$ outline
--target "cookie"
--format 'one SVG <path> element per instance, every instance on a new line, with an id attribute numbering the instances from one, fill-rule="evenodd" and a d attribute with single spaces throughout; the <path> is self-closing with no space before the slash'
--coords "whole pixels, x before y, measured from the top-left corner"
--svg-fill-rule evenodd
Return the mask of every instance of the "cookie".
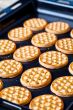
<path id="1" fill-rule="evenodd" d="M 38 89 L 46 86 L 50 83 L 52 79 L 51 74 L 47 69 L 40 67 L 36 67 L 29 69 L 25 71 L 24 72 L 21 77 L 20 81 L 22 85 L 28 88 L 34 89 Z"/>
<path id="2" fill-rule="evenodd" d="M 0 62 L 0 77 L 5 78 L 12 78 L 17 76 L 22 73 L 23 67 L 21 63 L 11 59 L 7 59 L 9 60 L 4 60 Z"/>
<path id="3" fill-rule="evenodd" d="M 45 32 L 44 32 L 37 34 L 34 36 L 33 35 L 31 42 L 34 46 L 39 47 L 49 47 L 53 45 L 54 45 L 57 40 L 57 39 L 56 35 Z"/>
<path id="4" fill-rule="evenodd" d="M 54 80 L 51 85 L 51 91 L 57 95 L 63 97 L 68 97 L 73 96 L 73 76 L 62 76 L 64 77 L 60 77 Z"/>
<path id="5" fill-rule="evenodd" d="M 9 39 L 13 41 L 24 41 L 30 39 L 32 35 L 32 32 L 29 28 L 19 27 L 14 29 L 13 28 L 10 32 L 9 30 L 8 37 Z"/>
<path id="6" fill-rule="evenodd" d="M 30 19 L 25 21 L 23 25 L 24 27 L 29 28 L 33 31 L 39 31 L 44 29 L 47 24 L 46 20 L 45 20 L 41 18 L 32 18 Z"/>
<path id="7" fill-rule="evenodd" d="M 57 97 L 58 96 L 47 94 L 42 95 L 38 96 L 31 100 L 29 107 L 31 110 L 64 110 L 64 104 L 61 98 Z"/>
<path id="8" fill-rule="evenodd" d="M 1 79 L 0 81 L 0 91 L 1 91 L 3 87 L 3 83 Z"/>
<path id="9" fill-rule="evenodd" d="M 71 62 L 71 64 L 69 66 L 69 71 L 73 76 L 73 62 Z"/>
<path id="10" fill-rule="evenodd" d="M 70 34 L 73 39 L 73 28 L 70 33 Z"/>
<path id="11" fill-rule="evenodd" d="M 28 104 L 30 102 L 32 95 L 31 97 L 31 92 L 27 89 L 23 87 L 17 86 L 12 86 L 10 87 L 4 88 L 0 93 L 0 97 L 6 100 L 16 104 L 23 105 Z"/>
<path id="12" fill-rule="evenodd" d="M 62 34 L 67 33 L 70 29 L 70 28 L 69 24 L 65 23 L 66 22 L 62 22 L 58 21 L 60 22 L 53 22 L 48 24 L 45 28 L 46 31 L 50 33 L 58 34 Z"/>
<path id="13" fill-rule="evenodd" d="M 21 47 L 14 52 L 13 58 L 18 61 L 23 62 L 28 62 L 34 60 L 39 57 L 40 53 L 41 53 L 39 48 L 32 46 L 24 46 L 22 47 Z"/>
<path id="14" fill-rule="evenodd" d="M 4 40 L 0 40 L 0 55 L 5 55 L 10 54 L 14 52 L 16 48 L 16 44 L 13 42 L 9 40 L 3 39 Z"/>
<path id="15" fill-rule="evenodd" d="M 69 38 L 63 38 L 65 39 L 61 39 L 56 42 L 55 46 L 57 50 L 62 52 L 66 54 L 73 54 L 73 39 Z"/>
<path id="16" fill-rule="evenodd" d="M 44 52 L 44 53 L 40 55 L 39 59 L 39 63 L 43 66 L 47 68 L 53 69 L 57 69 L 65 66 L 68 64 L 68 57 L 64 54 L 60 52 L 56 51 L 47 51 L 49 52 Z"/>

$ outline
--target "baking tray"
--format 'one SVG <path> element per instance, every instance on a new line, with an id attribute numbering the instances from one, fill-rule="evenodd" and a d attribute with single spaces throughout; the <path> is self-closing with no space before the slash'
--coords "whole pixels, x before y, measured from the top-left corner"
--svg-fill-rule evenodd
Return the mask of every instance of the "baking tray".
<path id="1" fill-rule="evenodd" d="M 43 18 L 49 22 L 58 21 L 64 21 L 70 24 L 71 27 L 73 27 L 73 20 L 68 18 L 64 18 L 54 14 L 52 15 L 49 13 L 53 11 L 51 9 L 55 8 L 53 6 L 53 5 L 49 7 L 46 7 L 50 5 L 49 4 L 39 0 L 34 2 L 33 1 L 29 2 L 26 6 L 22 7 L 19 11 L 14 14 L 1 22 L 2 28 L 0 31 L 0 39 L 6 39 L 4 38 L 8 39 L 8 38 L 7 34 L 10 29 L 11 31 L 11 29 L 16 27 L 23 26 L 23 22 L 27 19 L 35 17 L 38 17 Z M 12 109 L 17 110 L 29 110 L 29 109 L 28 105 L 26 105 L 20 106 L 7 101 L 2 99 L 0 99 L 0 110 L 14 110 Z M 71 75 L 68 70 L 68 68 L 69 64 L 73 61 L 73 55 L 68 55 L 69 61 L 69 63 L 66 67 L 60 69 L 56 69 L 52 70 L 48 69 L 51 71 L 53 79 L 52 80 L 56 79 L 58 77 L 67 75 Z M 14 86 L 23 86 L 20 83 L 20 79 L 21 75 L 20 75 L 16 77 L 11 79 L 4 79 L 0 78 L 3 80 L 4 84 L 4 89 L 5 87 Z M 53 94 L 50 90 L 50 84 L 49 86 L 36 90 L 31 90 L 30 88 L 30 90 L 32 94 L 32 98 L 33 98 L 39 95 L 46 94 Z M 70 97 L 66 98 L 62 98 L 64 102 L 65 108 L 64 106 L 64 110 L 73 110 L 73 97 Z M 41 66 L 38 61 L 38 59 L 36 59 L 36 60 L 30 63 L 26 64 L 23 63 L 24 69 L 25 70 L 32 67 Z M 17 44 L 17 48 L 18 48 L 25 45 L 31 45 L 30 39 L 29 41 L 23 42 L 19 42 L 15 44 Z M 70 37 L 70 33 L 68 33 L 61 35 L 57 35 L 58 39 L 68 37 Z M 10 59 L 12 58 L 12 54 L 4 56 L 0 56 L 0 61 L 4 59 Z M 44 49 L 41 49 L 41 51 L 42 53 L 46 51 L 52 50 L 56 50 L 54 45 L 53 47 L 52 45 L 52 47 Z M 56 10 L 56 12 L 58 8 L 57 6 Z M 35 32 L 34 34 L 36 34 Z M 61 10 L 60 11 L 61 13 Z"/>

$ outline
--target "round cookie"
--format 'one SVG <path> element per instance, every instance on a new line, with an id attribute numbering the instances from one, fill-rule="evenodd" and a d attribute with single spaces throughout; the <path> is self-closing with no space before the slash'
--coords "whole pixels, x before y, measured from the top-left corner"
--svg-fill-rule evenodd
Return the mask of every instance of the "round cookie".
<path id="1" fill-rule="evenodd" d="M 16 44 L 13 42 L 9 40 L 4 39 L 2 40 L 1 38 L 0 43 L 0 55 L 5 55 L 10 54 L 14 52 L 16 48 Z"/>
<path id="2" fill-rule="evenodd" d="M 43 32 L 38 34 L 37 34 L 33 36 L 31 42 L 34 46 L 41 47 L 49 47 L 53 45 L 54 45 L 57 40 L 57 39 L 56 35 L 45 32 Z"/>
<path id="3" fill-rule="evenodd" d="M 0 92 L 3 87 L 3 83 L 1 79 L 0 82 Z"/>
<path id="4" fill-rule="evenodd" d="M 48 24 L 45 29 L 47 32 L 57 34 L 62 34 L 67 33 L 70 29 L 69 23 L 68 25 L 67 23 L 58 21 L 59 22 L 53 22 Z"/>
<path id="5" fill-rule="evenodd" d="M 53 69 L 57 69 L 65 66 L 68 64 L 68 57 L 64 54 L 60 52 L 56 51 L 47 51 L 49 52 L 44 52 L 44 53 L 40 55 L 39 59 L 39 63 L 43 66 L 47 68 Z"/>
<path id="6" fill-rule="evenodd" d="M 8 37 L 9 39 L 13 41 L 24 41 L 30 39 L 32 35 L 32 31 L 28 28 L 20 27 L 16 28 L 15 28 L 10 31 L 9 30 Z"/>
<path id="7" fill-rule="evenodd" d="M 25 71 L 24 72 L 21 77 L 20 81 L 22 85 L 28 88 L 34 89 L 38 89 L 46 86 L 51 82 L 52 78 L 51 74 L 47 69 L 40 67 L 36 67 L 29 69 Z"/>
<path id="8" fill-rule="evenodd" d="M 31 100 L 29 107 L 31 110 L 64 110 L 64 104 L 61 98 L 57 97 L 58 96 L 47 94 L 42 95 L 38 96 Z"/>
<path id="9" fill-rule="evenodd" d="M 60 77 L 54 80 L 51 85 L 51 91 L 57 95 L 63 97 L 68 97 L 73 96 L 73 76 L 62 76 L 64 77 Z"/>
<path id="10" fill-rule="evenodd" d="M 32 95 L 31 97 L 31 92 L 27 89 L 23 87 L 17 86 L 13 86 L 5 88 L 0 92 L 0 98 L 2 98 L 6 100 L 16 104 L 23 105 L 28 104 L 30 102 Z"/>
<path id="11" fill-rule="evenodd" d="M 23 67 L 21 63 L 11 59 L 6 60 L 0 61 L 0 77 L 5 78 L 12 78 L 18 76 L 20 73 L 21 75 L 21 73 L 23 69 Z"/>
<path id="12" fill-rule="evenodd" d="M 69 71 L 73 76 L 73 62 L 71 62 L 71 64 L 69 66 Z"/>
<path id="13" fill-rule="evenodd" d="M 66 54 L 73 54 L 73 39 L 69 38 L 63 38 L 65 39 L 61 39 L 56 42 L 55 46 L 57 50 L 62 52 Z"/>
<path id="14" fill-rule="evenodd" d="M 39 31 L 44 29 L 47 24 L 46 20 L 45 20 L 41 18 L 33 18 L 26 20 L 23 25 L 24 27 L 29 28 L 33 31 Z"/>
<path id="15" fill-rule="evenodd" d="M 73 39 L 73 28 L 70 33 L 70 34 Z"/>
<path id="16" fill-rule="evenodd" d="M 24 46 L 20 48 L 15 51 L 13 57 L 15 60 L 22 62 L 28 62 L 34 60 L 39 57 L 40 53 L 41 53 L 39 48 L 32 46 Z"/>

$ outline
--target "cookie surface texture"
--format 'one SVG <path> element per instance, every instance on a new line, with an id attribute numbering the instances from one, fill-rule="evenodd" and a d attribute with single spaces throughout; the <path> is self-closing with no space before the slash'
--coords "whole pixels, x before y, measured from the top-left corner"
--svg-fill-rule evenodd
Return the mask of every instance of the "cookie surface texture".
<path id="1" fill-rule="evenodd" d="M 21 63 L 11 59 L 6 60 L 0 61 L 0 77 L 5 78 L 12 78 L 17 76 L 22 73 L 23 67 Z"/>
<path id="2" fill-rule="evenodd" d="M 29 69 L 25 71 L 24 72 L 21 77 L 20 81 L 22 85 L 28 88 L 34 89 L 38 89 L 46 86 L 51 82 L 52 78 L 51 74 L 47 69 L 40 67 L 36 67 Z"/>
<path id="3" fill-rule="evenodd" d="M 50 33 L 44 32 L 37 34 L 34 36 L 32 38 L 31 42 L 34 46 L 39 47 L 49 47 L 54 45 L 57 40 L 57 39 L 56 35 Z"/>
<path id="4" fill-rule="evenodd" d="M 43 67 L 52 69 L 56 69 L 61 68 L 67 65 L 68 63 L 68 57 L 64 54 L 60 52 L 56 51 L 47 51 L 49 52 L 45 52 L 39 56 L 39 62 Z"/>
<path id="5" fill-rule="evenodd" d="M 0 40 L 0 55 L 5 55 L 10 54 L 14 52 L 16 48 L 16 44 L 13 42 L 9 40 L 3 39 L 5 40 Z"/>
<path id="6" fill-rule="evenodd" d="M 43 29 L 44 29 L 47 24 L 47 21 L 41 18 L 31 18 L 33 19 L 26 20 L 23 25 L 24 27 L 29 28 L 33 31 L 39 31 Z"/>
<path id="7" fill-rule="evenodd" d="M 68 24 L 64 22 L 51 22 L 53 23 L 49 23 L 46 27 L 45 30 L 50 33 L 58 34 L 62 34 L 67 33 L 70 29 L 70 28 L 69 24 Z"/>
<path id="8" fill-rule="evenodd" d="M 62 76 L 64 77 L 60 77 L 54 80 L 51 85 L 51 91 L 57 95 L 63 97 L 68 97 L 73 96 L 73 76 Z"/>
<path id="9" fill-rule="evenodd" d="M 13 87 L 8 87 L 4 89 L 0 92 L 0 97 L 6 100 L 16 104 L 23 105 L 24 105 L 30 102 L 31 98 L 31 93 L 28 89 L 18 86 L 11 86 Z"/>
<path id="10" fill-rule="evenodd" d="M 55 46 L 57 50 L 62 52 L 66 54 L 73 54 L 73 39 L 69 38 L 63 38 L 65 39 L 61 39 L 56 42 Z"/>
<path id="11" fill-rule="evenodd" d="M 30 39 L 32 35 L 32 31 L 28 28 L 20 27 L 16 28 L 15 28 L 10 31 L 9 30 L 8 37 L 9 39 L 13 41 L 24 41 Z"/>
<path id="12" fill-rule="evenodd" d="M 28 62 L 34 60 L 39 57 L 40 53 L 41 53 L 39 48 L 32 46 L 24 46 L 22 47 L 21 47 L 14 52 L 13 58 L 18 61 L 23 62 Z"/>
<path id="13" fill-rule="evenodd" d="M 38 96 L 31 100 L 29 107 L 30 109 L 35 110 L 64 110 L 64 104 L 61 98 L 58 97 L 53 95 L 47 94 L 39 96 Z"/>

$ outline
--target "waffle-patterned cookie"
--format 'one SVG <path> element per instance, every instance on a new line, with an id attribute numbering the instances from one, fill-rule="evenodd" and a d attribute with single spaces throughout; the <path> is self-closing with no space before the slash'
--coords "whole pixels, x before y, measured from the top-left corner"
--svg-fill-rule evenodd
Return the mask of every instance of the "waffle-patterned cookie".
<path id="1" fill-rule="evenodd" d="M 23 25 L 25 26 L 23 27 L 29 28 L 33 31 L 39 31 L 43 29 L 44 29 L 47 24 L 47 23 L 44 19 L 40 18 L 31 18 L 33 19 L 26 20 Z"/>
<path id="2" fill-rule="evenodd" d="M 38 96 L 31 100 L 29 107 L 31 110 L 64 110 L 64 104 L 61 98 L 57 97 L 58 96 L 47 94 L 43 94 L 45 95 Z"/>
<path id="3" fill-rule="evenodd" d="M 13 58 L 18 61 L 24 62 L 28 62 L 36 59 L 40 54 L 40 49 L 36 47 L 32 46 L 25 46 L 23 47 L 22 47 L 18 49 L 14 52 Z"/>
<path id="4" fill-rule="evenodd" d="M 33 37 L 31 41 L 31 42 L 34 46 L 41 47 L 49 47 L 53 45 L 54 45 L 57 40 L 57 38 L 54 34 L 46 33 L 48 32 L 44 32 L 37 34 L 34 36 Z"/>
<path id="5" fill-rule="evenodd" d="M 63 38 L 65 39 L 61 39 L 56 42 L 55 46 L 57 50 L 62 52 L 66 54 L 73 54 L 73 39 L 69 38 Z"/>
<path id="6" fill-rule="evenodd" d="M 70 34 L 73 39 L 73 29 L 72 29 Z"/>
<path id="7" fill-rule="evenodd" d="M 19 104 L 20 105 L 24 105 L 30 102 L 31 98 L 31 94 L 29 90 L 25 88 L 18 86 L 11 86 L 13 87 L 8 87 L 4 89 L 0 92 L 0 97 L 4 99 L 13 103 Z"/>
<path id="8" fill-rule="evenodd" d="M 73 96 L 73 76 L 62 76 L 64 77 L 60 77 L 54 80 L 51 85 L 51 91 L 57 95 L 62 97 L 66 97 Z"/>
<path id="9" fill-rule="evenodd" d="M 0 40 L 0 55 L 5 55 L 10 54 L 14 52 L 16 48 L 16 44 L 13 42 L 9 40 L 3 39 L 5 40 Z"/>
<path id="10" fill-rule="evenodd" d="M 73 76 L 73 62 L 71 62 L 71 64 L 69 66 L 69 71 Z"/>
<path id="11" fill-rule="evenodd" d="M 3 83 L 1 79 L 0 82 L 0 92 L 3 87 Z"/>
<path id="12" fill-rule="evenodd" d="M 54 23 L 50 23 L 46 26 L 45 30 L 50 33 L 58 34 L 62 34 L 67 32 L 71 29 L 70 28 L 69 24 L 68 24 L 64 22 L 52 22 Z"/>
<path id="13" fill-rule="evenodd" d="M 64 54 L 60 52 L 56 51 L 49 51 L 47 52 L 46 52 L 40 55 L 39 59 L 39 63 L 43 66 L 47 68 L 53 69 L 57 69 L 63 67 L 68 64 L 68 57 Z"/>
<path id="14" fill-rule="evenodd" d="M 21 77 L 20 81 L 22 85 L 28 88 L 35 89 L 41 88 L 46 86 L 50 83 L 52 78 L 51 79 L 51 74 L 47 69 L 40 67 L 36 67 L 29 69 L 24 72 Z"/>
<path id="15" fill-rule="evenodd" d="M 8 38 L 13 41 L 24 41 L 30 39 L 32 35 L 32 31 L 28 28 L 20 27 L 13 29 L 8 33 Z"/>
<path id="16" fill-rule="evenodd" d="M 20 74 L 21 74 L 21 73 L 23 69 L 23 67 L 21 63 L 11 59 L 7 59 L 9 60 L 4 60 L 0 62 L 0 77 L 5 78 L 12 78 Z"/>

